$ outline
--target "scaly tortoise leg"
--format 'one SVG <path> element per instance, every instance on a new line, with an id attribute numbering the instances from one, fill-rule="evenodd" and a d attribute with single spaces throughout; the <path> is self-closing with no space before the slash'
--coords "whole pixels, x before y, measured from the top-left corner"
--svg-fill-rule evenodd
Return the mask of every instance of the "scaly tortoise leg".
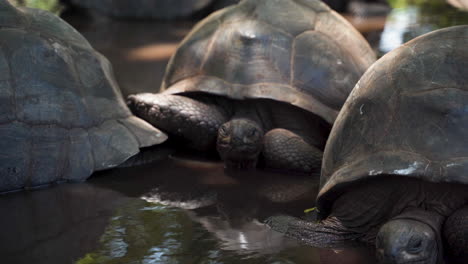
<path id="1" fill-rule="evenodd" d="M 331 248 L 349 247 L 361 245 L 359 241 L 364 235 L 350 231 L 341 225 L 340 221 L 333 217 L 331 217 L 319 222 L 306 221 L 298 218 L 286 215 L 276 215 L 268 218 L 265 222 L 271 229 L 284 234 L 288 237 L 299 240 L 308 245 L 316 247 Z"/>
<path id="2" fill-rule="evenodd" d="M 156 127 L 170 134 L 182 137 L 188 141 L 193 148 L 200 150 L 207 150 L 215 146 L 217 136 L 218 128 L 228 120 L 228 116 L 219 106 L 198 101 L 184 96 L 159 94 L 144 93 L 128 96 L 127 104 L 133 113 Z"/>
<path id="3" fill-rule="evenodd" d="M 264 137 L 264 144 L 263 155 L 265 160 L 265 164 L 267 168 L 279 169 L 283 170 L 310 173 L 318 173 L 320 172 L 322 157 L 322 151 L 306 142 L 298 135 L 286 129 L 277 128 L 269 131 Z"/>

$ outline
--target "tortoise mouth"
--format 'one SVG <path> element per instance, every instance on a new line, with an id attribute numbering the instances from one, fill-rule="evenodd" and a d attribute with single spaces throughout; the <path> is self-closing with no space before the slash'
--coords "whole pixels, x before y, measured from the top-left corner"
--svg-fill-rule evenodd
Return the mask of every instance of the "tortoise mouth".
<path id="1" fill-rule="evenodd" d="M 219 154 L 221 158 L 225 164 L 225 168 L 230 169 L 250 169 L 255 168 L 257 163 L 258 157 L 260 153 L 260 149 L 256 147 L 249 144 L 242 144 L 233 146 L 232 144 L 226 143 L 218 143 L 217 148 Z"/>
<path id="2" fill-rule="evenodd" d="M 257 152 L 257 148 L 251 145 L 247 144 L 242 144 L 238 145 L 234 146 L 236 147 L 231 148 L 231 152 L 238 152 L 244 154 L 253 153 Z"/>

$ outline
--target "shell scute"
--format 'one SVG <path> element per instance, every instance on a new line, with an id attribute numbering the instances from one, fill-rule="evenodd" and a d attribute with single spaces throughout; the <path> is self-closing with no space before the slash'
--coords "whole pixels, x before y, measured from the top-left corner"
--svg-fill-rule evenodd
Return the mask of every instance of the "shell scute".
<path id="1" fill-rule="evenodd" d="M 115 120 L 109 120 L 97 127 L 94 127 L 88 130 L 90 143 L 94 147 L 92 148 L 94 164 L 94 170 L 102 170 L 114 167 L 122 163 L 130 157 L 133 156 L 139 152 L 139 143 L 131 132 L 124 126 Z"/>
<path id="2" fill-rule="evenodd" d="M 75 181 L 82 181 L 86 179 L 87 175 L 91 175 L 95 169 L 93 154 L 93 147 L 90 141 L 88 131 L 82 128 L 73 128 L 68 132 L 69 136 L 69 142 L 68 151 L 69 153 L 67 161 L 64 162 L 69 165 L 65 167 L 63 174 L 62 179 L 66 180 Z"/>
<path id="3" fill-rule="evenodd" d="M 339 110 L 349 94 L 349 83 L 356 83 L 359 79 L 360 75 L 359 71 L 349 67 L 355 63 L 347 57 L 345 50 L 331 40 L 328 36 L 316 31 L 309 31 L 302 34 L 295 39 L 293 49 L 294 53 L 292 63 L 293 74 L 292 75 L 292 84 L 306 93 L 312 94 L 320 101 L 332 109 Z M 334 88 L 332 91 L 330 87 Z"/>
<path id="4" fill-rule="evenodd" d="M 3 123 L 9 122 L 15 119 L 16 113 L 15 115 L 14 92 L 10 84 L 10 69 L 9 64 L 5 55 L 0 48 L 0 91 L 3 91 L 0 94 L 0 124 Z"/>
<path id="5" fill-rule="evenodd" d="M 0 140 L 0 176 L 0 184 L 2 190 L 14 190 L 23 187 L 25 183 L 30 176 L 31 173 L 29 168 L 30 156 L 24 154 L 30 152 L 30 142 L 31 134 L 30 127 L 24 123 L 14 122 L 3 124 L 0 125 L 0 135 L 2 136 L 2 140 Z"/>
<path id="6" fill-rule="evenodd" d="M 69 153 L 68 148 L 69 141 L 67 129 L 51 125 L 37 125 L 31 131 L 29 155 L 30 155 L 29 167 L 31 171 L 30 177 L 28 179 L 28 184 L 32 186 L 36 186 L 58 181 L 62 178 L 65 166 L 68 166 L 68 157 Z"/>
<path id="7" fill-rule="evenodd" d="M 32 32 L 37 32 L 43 37 L 58 42 L 63 43 L 69 46 L 73 46 L 78 47 L 84 49 L 92 49 L 92 48 L 88 41 L 75 29 L 59 17 L 52 15 L 48 12 L 43 10 L 27 8 L 22 8 L 23 12 L 30 18 L 30 22 L 26 30 Z"/>
<path id="8" fill-rule="evenodd" d="M 233 27 L 229 27 L 222 31 L 214 41 L 211 52 L 207 56 L 206 61 L 203 65 L 202 72 L 224 80 L 229 83 L 234 83 L 244 85 L 260 82 L 289 83 L 289 69 L 290 51 L 281 47 L 287 47 L 291 45 L 291 39 L 281 34 L 274 34 L 272 30 L 254 21 L 243 21 L 238 23 Z"/>
<path id="9" fill-rule="evenodd" d="M 355 63 L 354 67 L 364 72 L 367 68 L 375 62 L 376 58 L 374 53 L 367 43 L 359 33 L 346 19 L 339 15 L 335 11 L 331 11 L 328 13 L 319 13 L 317 20 L 315 30 L 328 36 L 346 50 L 347 56 L 350 56 Z"/>

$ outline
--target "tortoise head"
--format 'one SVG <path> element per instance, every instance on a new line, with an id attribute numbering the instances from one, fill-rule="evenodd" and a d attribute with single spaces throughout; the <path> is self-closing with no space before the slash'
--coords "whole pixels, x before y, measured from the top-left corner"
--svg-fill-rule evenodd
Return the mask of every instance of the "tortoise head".
<path id="1" fill-rule="evenodd" d="M 409 219 L 398 219 L 394 220 L 391 220 L 382 226 L 379 231 L 376 240 L 377 257 L 378 257 L 380 263 L 390 264 L 415 263 L 424 263 L 433 264 L 438 263 L 439 254 L 438 249 L 438 244 L 436 231 L 429 225 L 420 221 Z"/>
<path id="2" fill-rule="evenodd" d="M 225 123 L 218 129 L 217 146 L 217 150 L 225 164 L 225 168 L 232 168 L 249 169 L 255 167 L 258 159 L 258 156 L 262 149 L 264 132 L 260 125 L 250 119 L 238 118 Z"/>

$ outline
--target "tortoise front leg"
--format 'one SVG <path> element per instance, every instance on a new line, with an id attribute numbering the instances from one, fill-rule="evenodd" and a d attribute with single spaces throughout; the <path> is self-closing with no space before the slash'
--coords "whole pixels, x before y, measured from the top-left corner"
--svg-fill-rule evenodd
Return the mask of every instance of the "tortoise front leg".
<path id="1" fill-rule="evenodd" d="M 322 151 L 306 142 L 302 137 L 286 129 L 277 128 L 269 131 L 264 137 L 264 146 L 263 155 L 265 160 L 265 164 L 267 168 L 279 169 L 284 170 L 308 173 L 318 173 L 320 172 L 322 157 Z"/>
<path id="2" fill-rule="evenodd" d="M 142 93 L 144 94 L 129 95 L 127 103 L 132 112 L 139 117 L 145 120 L 154 126 L 170 134 L 182 137 L 187 140 L 193 148 L 200 150 L 207 150 L 214 147 L 216 140 L 219 127 L 228 120 L 226 113 L 217 105 L 202 102 L 186 97 L 178 95 L 173 95 Z"/>
<path id="3" fill-rule="evenodd" d="M 334 217 L 330 217 L 320 222 L 312 222 L 303 220 L 295 217 L 283 215 L 269 217 L 265 223 L 271 228 L 276 231 L 284 234 L 288 237 L 296 239 L 301 241 L 308 245 L 316 247 L 330 248 L 353 247 L 351 246 L 363 245 L 359 241 L 364 235 L 350 231 L 343 227 L 338 219 Z"/>

